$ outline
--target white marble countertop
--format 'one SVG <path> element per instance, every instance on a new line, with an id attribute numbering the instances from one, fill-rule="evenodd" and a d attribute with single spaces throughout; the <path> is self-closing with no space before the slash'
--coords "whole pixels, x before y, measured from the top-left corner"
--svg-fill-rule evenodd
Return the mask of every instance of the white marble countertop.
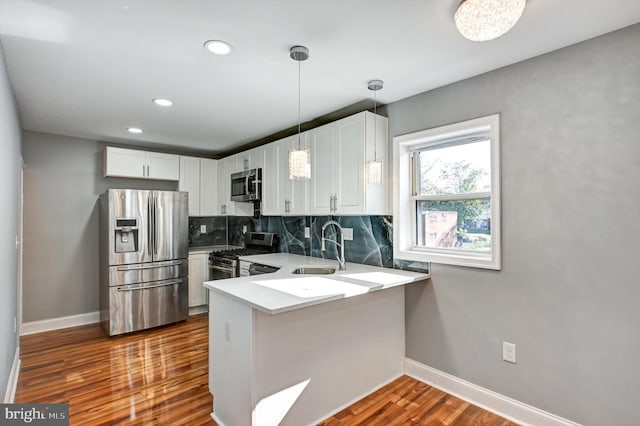
<path id="1" fill-rule="evenodd" d="M 276 314 L 319 304 L 428 279 L 429 274 L 351 263 L 347 263 L 345 271 L 338 271 L 337 261 L 285 253 L 277 253 L 240 257 L 244 260 L 280 268 L 276 273 L 203 282 L 207 289 L 227 295 L 267 314 Z M 334 274 L 320 275 L 300 275 L 291 273 L 298 267 L 333 267 L 337 270 Z"/>

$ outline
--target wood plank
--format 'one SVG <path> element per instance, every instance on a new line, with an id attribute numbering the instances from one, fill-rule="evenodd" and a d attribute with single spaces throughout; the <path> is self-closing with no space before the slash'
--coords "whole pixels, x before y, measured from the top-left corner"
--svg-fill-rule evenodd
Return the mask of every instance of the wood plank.
<path id="1" fill-rule="evenodd" d="M 97 324 L 59 330 L 21 337 L 21 368 L 15 402 L 20 403 L 70 403 L 70 425 L 184 425 L 205 426 L 217 425 L 210 417 L 213 399 L 208 389 L 208 314 L 191 316 L 186 322 L 109 338 Z M 511 422 L 407 376 L 403 376 L 320 423 L 321 426 L 460 425 L 513 426 Z"/>

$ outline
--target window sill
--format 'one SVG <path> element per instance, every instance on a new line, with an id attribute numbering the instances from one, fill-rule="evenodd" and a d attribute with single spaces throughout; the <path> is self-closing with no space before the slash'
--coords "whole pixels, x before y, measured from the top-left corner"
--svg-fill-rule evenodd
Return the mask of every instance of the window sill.
<path id="1" fill-rule="evenodd" d="M 496 270 L 501 270 L 501 265 L 499 261 L 499 256 L 495 256 L 491 254 L 469 253 L 440 253 L 431 251 L 413 250 L 404 250 L 396 249 L 394 252 L 394 259 L 416 261 L 469 267 Z"/>

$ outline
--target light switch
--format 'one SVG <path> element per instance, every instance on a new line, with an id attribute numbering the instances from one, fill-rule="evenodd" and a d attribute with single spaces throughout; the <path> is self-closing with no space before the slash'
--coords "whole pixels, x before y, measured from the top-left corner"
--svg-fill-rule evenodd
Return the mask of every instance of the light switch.
<path id="1" fill-rule="evenodd" d="M 201 226 L 200 224 L 200 233 L 202 234 L 206 234 L 207 232 L 207 228 L 206 224 L 202 224 Z"/>

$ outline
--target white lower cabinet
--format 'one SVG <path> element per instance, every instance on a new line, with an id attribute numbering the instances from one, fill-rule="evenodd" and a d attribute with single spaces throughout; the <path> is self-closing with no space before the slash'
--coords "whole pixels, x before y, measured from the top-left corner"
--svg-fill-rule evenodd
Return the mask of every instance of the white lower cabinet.
<path id="1" fill-rule="evenodd" d="M 207 298 L 208 292 L 202 284 L 204 281 L 208 281 L 208 253 L 191 253 L 189 256 L 189 307 L 194 307 L 207 304 Z"/>

